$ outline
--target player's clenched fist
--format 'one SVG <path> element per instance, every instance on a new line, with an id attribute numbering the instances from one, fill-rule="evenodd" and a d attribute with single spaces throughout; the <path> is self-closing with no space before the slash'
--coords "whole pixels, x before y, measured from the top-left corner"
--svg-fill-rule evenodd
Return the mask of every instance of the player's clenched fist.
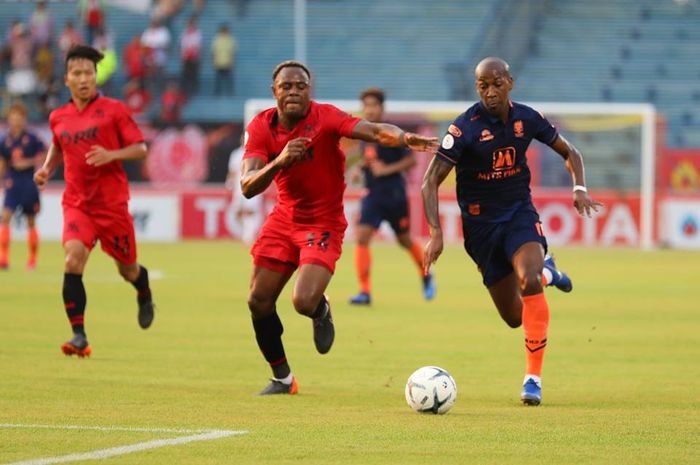
<path id="1" fill-rule="evenodd" d="M 34 174 L 33 179 L 35 183 L 40 189 L 44 188 L 47 182 L 49 177 L 49 171 L 42 167 L 37 170 Z"/>
<path id="2" fill-rule="evenodd" d="M 311 142 L 311 139 L 306 137 L 299 137 L 288 142 L 278 157 L 276 158 L 275 163 L 282 168 L 286 168 L 303 159 L 306 153 L 308 144 Z"/>

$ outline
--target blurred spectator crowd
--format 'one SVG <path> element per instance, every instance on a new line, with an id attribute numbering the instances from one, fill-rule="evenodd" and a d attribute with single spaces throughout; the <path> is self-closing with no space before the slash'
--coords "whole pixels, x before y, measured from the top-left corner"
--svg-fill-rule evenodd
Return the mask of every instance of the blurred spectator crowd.
<path id="1" fill-rule="evenodd" d="M 115 33 L 108 26 L 109 11 L 105 0 L 78 0 L 75 18 L 69 19 L 57 29 L 54 18 L 46 1 L 38 1 L 29 18 L 16 18 L 0 39 L 0 78 L 4 78 L 3 97 L 13 100 L 20 99 L 30 104 L 34 103 L 35 113 L 44 118 L 54 109 L 62 104 L 66 96 L 63 86 L 63 70 L 65 55 L 73 44 L 85 43 L 103 52 L 104 58 L 97 68 L 97 84 L 103 94 L 123 99 L 137 120 L 154 120 L 165 125 L 179 124 L 182 109 L 189 99 L 200 92 L 200 69 L 205 55 L 211 57 L 204 66 L 211 66 L 215 73 L 214 94 L 231 97 L 234 93 L 234 72 L 237 43 L 227 24 L 221 24 L 207 51 L 198 24 L 198 17 L 205 5 L 205 0 L 195 0 L 192 4 L 192 13 L 179 37 L 173 37 L 171 21 L 183 11 L 183 0 L 155 0 L 152 8 L 149 25 L 141 34 L 134 35 L 122 50 L 115 50 Z M 166 65 L 171 52 L 177 52 L 180 62 L 179 76 L 166 75 Z M 116 88 L 114 76 L 120 66 L 126 83 L 120 90 Z"/>

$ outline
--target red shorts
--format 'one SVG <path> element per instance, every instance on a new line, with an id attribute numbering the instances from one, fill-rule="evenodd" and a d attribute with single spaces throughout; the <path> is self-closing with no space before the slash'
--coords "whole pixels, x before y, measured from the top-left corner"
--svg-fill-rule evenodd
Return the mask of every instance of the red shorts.
<path id="1" fill-rule="evenodd" d="M 256 266 L 260 266 L 283 273 L 287 272 L 292 273 L 299 265 L 312 264 L 323 266 L 334 274 L 336 263 L 342 252 L 342 245 L 346 224 L 337 222 L 334 226 L 328 226 L 317 224 L 306 224 L 293 223 L 281 218 L 273 213 L 267 219 L 251 251 Z"/>
<path id="2" fill-rule="evenodd" d="M 64 206 L 63 212 L 64 218 L 62 243 L 72 240 L 79 240 L 91 251 L 95 245 L 99 239 L 102 250 L 119 262 L 128 265 L 136 262 L 137 257 L 135 236 L 132 218 L 128 210 L 128 206 L 126 204 L 109 209 L 96 210 L 89 213 L 77 208 Z"/>

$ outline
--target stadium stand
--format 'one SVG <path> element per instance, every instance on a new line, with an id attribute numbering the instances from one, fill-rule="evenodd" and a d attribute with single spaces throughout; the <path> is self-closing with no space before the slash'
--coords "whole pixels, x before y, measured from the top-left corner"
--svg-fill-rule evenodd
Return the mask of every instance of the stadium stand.
<path id="1" fill-rule="evenodd" d="M 581 2 L 574 0 L 548 1 L 537 34 L 536 53 L 532 54 L 518 74 L 520 90 L 517 96 L 533 101 L 587 101 L 646 102 L 654 103 L 667 120 L 667 145 L 700 147 L 700 46 L 700 30 L 696 27 L 700 20 L 700 9 L 695 4 L 682 5 L 670 0 L 658 1 L 618 0 L 614 1 L 596 0 Z"/>
<path id="2" fill-rule="evenodd" d="M 409 3 L 386 0 L 307 0 L 307 62 L 316 73 L 315 96 L 328 99 L 355 98 L 359 90 L 372 84 L 386 88 L 391 99 L 410 100 L 474 99 L 471 71 L 477 59 L 489 54 L 501 55 L 512 63 L 518 81 L 516 98 L 527 101 L 653 102 L 667 119 L 669 146 L 700 146 L 700 28 L 700 7 L 694 2 L 635 0 L 591 0 L 583 3 L 576 0 L 463 0 L 422 0 Z M 182 119 L 209 122 L 240 120 L 246 98 L 269 98 L 270 71 L 276 63 L 294 56 L 294 2 L 277 0 L 209 0 L 198 20 L 203 36 L 200 92 L 185 107 Z M 234 96 L 223 98 L 213 96 L 214 73 L 211 64 L 210 44 L 221 22 L 228 24 L 237 42 Z M 148 25 L 148 16 L 113 6 L 107 12 L 107 22 L 119 54 L 134 35 L 142 32 Z M 190 1 L 170 22 L 172 41 L 165 75 L 175 78 L 179 76 L 178 40 L 193 10 Z M 0 11 L 0 30 L 7 31 L 13 19 L 28 20 L 35 3 L 19 1 Z M 58 32 L 67 18 L 77 17 L 76 1 L 50 1 L 49 5 Z M 122 68 L 116 74 L 113 88 L 120 92 L 126 82 Z M 56 69 L 61 70 L 58 54 Z"/>

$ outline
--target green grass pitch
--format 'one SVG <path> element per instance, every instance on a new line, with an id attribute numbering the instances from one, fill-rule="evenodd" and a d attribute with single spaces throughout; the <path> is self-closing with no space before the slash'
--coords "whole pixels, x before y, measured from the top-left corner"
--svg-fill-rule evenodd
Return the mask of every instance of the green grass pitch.
<path id="1" fill-rule="evenodd" d="M 524 367 L 523 330 L 508 328 L 497 315 L 473 265 L 458 246 L 447 248 L 436 268 L 438 294 L 434 302 L 423 302 L 418 275 L 407 254 L 391 244 L 374 246 L 374 300 L 371 308 L 350 308 L 346 298 L 357 290 L 353 267 L 353 245 L 349 243 L 329 289 L 338 333 L 333 351 L 323 357 L 314 352 L 310 320 L 293 313 L 289 287 L 278 301 L 288 358 L 300 384 L 300 395 L 261 399 L 254 394 L 266 384 L 269 371 L 256 346 L 246 304 L 251 257 L 240 244 L 229 242 L 187 242 L 175 244 L 140 244 L 140 258 L 156 278 L 152 285 L 158 309 L 153 327 L 146 332 L 137 327 L 134 289 L 121 281 L 112 262 L 99 249 L 94 252 L 85 274 L 88 302 L 86 325 L 94 356 L 85 360 L 62 356 L 59 347 L 71 335 L 61 302 L 62 252 L 58 243 L 43 243 L 37 271 L 24 272 L 25 244 L 14 242 L 10 271 L 0 273 L 0 424 L 0 464 L 24 462 L 177 437 L 182 433 L 11 428 L 5 424 L 247 430 L 245 435 L 157 448 L 113 457 L 107 463 L 132 464 L 456 464 L 700 463 L 700 252 L 562 248 L 556 251 L 558 263 L 574 280 L 573 294 L 547 290 L 552 315 L 543 381 L 543 406 L 527 409 L 518 402 Z M 446 416 L 417 415 L 405 404 L 403 390 L 407 376 L 416 368 L 434 363 L 452 373 L 459 388 L 457 404 Z"/>

